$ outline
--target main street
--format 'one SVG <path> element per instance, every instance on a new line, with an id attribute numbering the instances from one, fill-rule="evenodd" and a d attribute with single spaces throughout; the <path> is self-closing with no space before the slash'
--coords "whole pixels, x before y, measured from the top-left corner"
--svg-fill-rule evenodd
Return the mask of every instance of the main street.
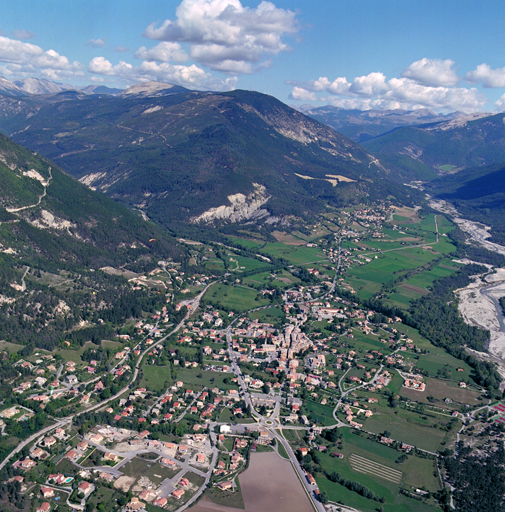
<path id="1" fill-rule="evenodd" d="M 277 430 L 278 428 L 282 433 L 282 427 L 279 416 L 280 408 L 281 395 L 275 396 L 277 399 L 273 414 L 268 417 L 265 417 L 258 413 L 254 408 L 251 395 L 245 382 L 241 371 L 238 365 L 232 343 L 232 334 L 231 330 L 233 321 L 225 331 L 227 340 L 228 352 L 233 372 L 237 378 L 239 385 L 240 393 L 250 411 L 252 416 L 257 422 L 255 427 L 267 430 L 278 442 L 282 444 L 289 457 L 289 460 L 296 472 L 300 481 L 303 486 L 312 505 L 317 512 L 325 512 L 325 509 L 315 493 L 316 488 L 310 485 L 307 479 L 307 475 L 301 466 L 290 445 Z M 307 431 L 307 426 L 302 428 Z"/>

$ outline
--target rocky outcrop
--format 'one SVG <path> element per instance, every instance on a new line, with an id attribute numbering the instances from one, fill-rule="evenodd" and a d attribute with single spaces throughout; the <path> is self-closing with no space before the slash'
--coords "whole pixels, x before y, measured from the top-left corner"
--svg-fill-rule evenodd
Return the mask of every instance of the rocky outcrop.
<path id="1" fill-rule="evenodd" d="M 261 208 L 270 198 L 264 186 L 253 182 L 254 191 L 247 195 L 240 193 L 228 196 L 229 205 L 223 205 L 212 208 L 192 219 L 192 223 L 211 223 L 215 221 L 227 221 L 233 223 L 249 220 L 258 220 L 269 216 L 269 212 Z"/>

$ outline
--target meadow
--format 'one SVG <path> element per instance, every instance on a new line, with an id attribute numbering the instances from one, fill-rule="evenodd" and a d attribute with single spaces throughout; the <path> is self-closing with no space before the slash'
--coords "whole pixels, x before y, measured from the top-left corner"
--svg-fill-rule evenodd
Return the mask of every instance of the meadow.
<path id="1" fill-rule="evenodd" d="M 270 304 L 270 299 L 259 296 L 258 291 L 244 286 L 231 286 L 219 283 L 213 285 L 207 292 L 204 297 L 204 300 L 208 300 L 214 303 L 218 303 L 229 310 L 236 312 L 242 312 Z"/>

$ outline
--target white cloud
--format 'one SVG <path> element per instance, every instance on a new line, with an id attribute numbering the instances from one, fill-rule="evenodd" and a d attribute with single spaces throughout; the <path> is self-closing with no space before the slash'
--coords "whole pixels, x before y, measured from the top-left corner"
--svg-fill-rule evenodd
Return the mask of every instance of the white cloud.
<path id="1" fill-rule="evenodd" d="M 126 76 L 130 73 L 133 68 L 133 66 L 127 62 L 121 61 L 115 67 L 107 60 L 103 57 L 96 57 L 92 59 L 89 65 L 89 71 L 96 74 L 112 76 Z"/>
<path id="2" fill-rule="evenodd" d="M 180 44 L 172 42 L 162 42 L 149 50 L 144 46 L 138 49 L 135 54 L 135 57 L 142 60 L 165 62 L 184 62 L 188 60 L 188 56 L 182 48 Z"/>
<path id="3" fill-rule="evenodd" d="M 26 30 L 14 30 L 12 31 L 12 35 L 15 39 L 26 40 L 31 39 L 35 37 L 35 35 L 33 32 Z"/>
<path id="4" fill-rule="evenodd" d="M 476 69 L 466 74 L 465 79 L 472 83 L 482 83 L 483 87 L 488 88 L 498 88 L 505 87 L 505 68 L 492 69 L 488 64 L 482 63 L 484 64 L 478 65 Z"/>
<path id="5" fill-rule="evenodd" d="M 62 76 L 63 71 L 68 77 L 77 76 L 81 76 L 82 64 L 76 61 L 71 63 L 68 58 L 51 49 L 46 51 L 36 45 L 0 36 L 0 62 L 5 63 L 2 69 L 4 74 L 12 76 L 23 77 L 36 74 L 39 72 L 46 78 L 53 79 L 52 76 Z"/>
<path id="6" fill-rule="evenodd" d="M 321 77 L 318 79 L 303 83 L 289 82 L 287 83 L 294 85 L 298 89 L 302 88 L 308 91 L 317 92 L 326 91 L 332 94 L 344 94 L 348 93 L 351 84 L 348 83 L 346 77 L 340 77 L 332 82 L 326 77 Z"/>
<path id="7" fill-rule="evenodd" d="M 287 82 L 294 86 L 291 95 L 291 99 L 299 99 L 303 101 L 323 101 L 342 108 L 375 109 L 408 109 L 431 108 L 436 110 L 473 112 L 482 110 L 489 99 L 475 88 L 456 87 L 448 85 L 433 86 L 436 80 L 447 84 L 451 83 L 456 84 L 458 80 L 453 70 L 454 61 L 439 61 L 422 59 L 409 66 L 403 74 L 412 74 L 416 79 L 404 76 L 388 80 L 382 72 L 375 72 L 355 78 L 351 83 L 344 77 L 339 77 L 332 81 L 325 76 L 308 82 Z M 441 73 L 437 80 L 434 73 L 437 68 Z M 320 93 L 326 92 L 332 96 L 324 97 Z"/>
<path id="8" fill-rule="evenodd" d="M 505 111 L 505 94 L 503 94 L 494 104 L 496 108 L 499 112 L 501 112 Z"/>
<path id="9" fill-rule="evenodd" d="M 255 8 L 244 7 L 239 0 L 183 0 L 176 10 L 176 17 L 174 21 L 166 19 L 158 28 L 154 22 L 147 28 L 144 35 L 151 39 L 174 43 L 176 42 L 190 44 L 190 56 L 194 61 L 216 70 L 227 72 L 251 73 L 256 65 L 267 55 L 274 55 L 291 49 L 282 39 L 284 35 L 295 34 L 299 29 L 294 11 L 278 8 L 271 2 L 263 1 Z"/>
<path id="10" fill-rule="evenodd" d="M 100 39 L 91 39 L 84 44 L 87 46 L 89 46 L 93 48 L 102 48 L 106 43 L 104 39 L 98 38 Z"/>
<path id="11" fill-rule="evenodd" d="M 362 96 L 372 96 L 386 92 L 388 88 L 385 75 L 379 72 L 373 72 L 368 75 L 355 78 L 349 88 L 349 92 Z"/>
<path id="12" fill-rule="evenodd" d="M 315 93 L 303 88 L 295 86 L 292 91 L 290 95 L 290 99 L 305 101 L 316 101 L 317 97 Z"/>
<path id="13" fill-rule="evenodd" d="M 161 81 L 179 85 L 193 89 L 208 90 L 229 90 L 235 88 L 237 81 L 236 77 L 232 77 L 225 80 L 217 79 L 194 64 L 189 66 L 179 65 L 175 65 L 165 62 L 159 63 L 152 61 L 144 61 L 138 66 L 132 66 L 131 64 L 121 61 L 116 65 L 112 65 L 112 63 L 103 57 L 94 57 L 90 63 L 88 69 L 92 73 L 101 75 L 118 77 L 130 83 L 135 83 L 149 81 Z"/>
<path id="14" fill-rule="evenodd" d="M 48 68 L 60 70 L 78 70 L 83 68 L 82 64 L 78 62 L 70 62 L 66 56 L 62 56 L 52 49 L 45 52 L 41 55 L 37 57 L 33 60 L 33 65 L 40 68 Z"/>
<path id="15" fill-rule="evenodd" d="M 11 63 L 9 62 L 16 63 L 27 62 L 31 59 L 39 56 L 44 53 L 42 48 L 32 44 L 23 42 L 0 36 L 0 61 Z"/>
<path id="16" fill-rule="evenodd" d="M 470 89 L 451 87 L 426 87 L 406 78 L 397 79 L 393 78 L 388 82 L 389 90 L 386 95 L 387 98 L 393 99 L 407 105 L 415 105 L 439 109 L 460 110 L 467 112 L 472 112 L 482 109 L 487 101 L 487 98 L 475 88 Z"/>
<path id="17" fill-rule="evenodd" d="M 436 87 L 441 86 L 451 87 L 458 84 L 459 79 L 453 67 L 455 63 L 449 59 L 444 60 L 424 58 L 414 62 L 403 71 L 402 76 L 413 80 L 423 85 Z"/>

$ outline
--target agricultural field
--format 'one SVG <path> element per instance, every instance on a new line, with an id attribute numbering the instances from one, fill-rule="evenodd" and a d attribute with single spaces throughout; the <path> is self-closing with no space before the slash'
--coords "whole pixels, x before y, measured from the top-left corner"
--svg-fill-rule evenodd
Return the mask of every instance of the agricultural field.
<path id="1" fill-rule="evenodd" d="M 455 437 L 458 428 L 455 424 L 452 430 L 448 432 L 442 429 L 452 422 L 450 415 L 445 415 L 422 413 L 417 413 L 399 408 L 393 408 L 377 406 L 372 409 L 375 415 L 365 421 L 363 425 L 364 430 L 375 434 L 382 435 L 385 431 L 389 432 L 394 439 L 429 452 L 435 452 L 441 448 L 441 442 L 446 442 Z"/>
<path id="2" fill-rule="evenodd" d="M 223 284 L 214 284 L 204 296 L 204 300 L 210 301 L 213 303 L 218 303 L 223 307 L 236 312 L 241 312 L 267 305 L 271 302 L 269 299 L 259 296 L 256 290 L 243 286 L 231 286 Z"/>
<path id="3" fill-rule="evenodd" d="M 294 265 L 301 265 L 321 263 L 327 259 L 318 247 L 315 248 L 302 246 L 292 246 L 281 243 L 268 243 L 262 250 L 262 252 L 270 255 L 276 258 L 282 258 L 287 260 Z"/>
<path id="4" fill-rule="evenodd" d="M 443 256 L 455 251 L 455 247 L 443 236 L 454 227 L 446 218 L 437 214 L 435 223 L 435 215 L 427 215 L 425 219 L 420 219 L 415 211 L 408 218 L 408 225 L 398 226 L 395 214 L 393 218 L 393 222 L 382 228 L 383 239 L 366 239 L 360 242 L 344 242 L 343 247 L 361 249 L 351 257 L 362 255 L 372 260 L 358 259 L 359 265 L 353 264 L 346 274 L 346 280 L 356 291 L 360 297 L 367 299 L 379 293 L 385 293 L 387 303 L 402 308 L 408 308 L 411 301 L 429 293 L 429 288 L 435 279 L 448 275 L 457 270 L 458 265 Z M 384 285 L 389 285 L 391 282 L 395 289 L 384 289 Z M 438 243 L 436 239 L 436 227 L 440 234 Z"/>
<path id="5" fill-rule="evenodd" d="M 125 475 L 133 477 L 145 476 L 158 486 L 165 478 L 173 478 L 180 470 L 176 470 L 164 467 L 157 462 L 147 461 L 137 457 L 134 457 L 131 461 L 122 466 L 121 470 Z M 158 457 L 158 455 L 152 454 L 153 456 Z"/>
<path id="6" fill-rule="evenodd" d="M 290 288 L 302 281 L 283 269 L 280 271 L 278 270 L 273 273 L 271 272 L 263 272 L 252 274 L 242 279 L 243 284 L 253 286 L 257 286 L 259 285 L 267 287 L 273 285 L 279 288 Z"/>
<path id="7" fill-rule="evenodd" d="M 333 425 L 336 423 L 333 415 L 333 411 L 334 407 L 330 407 L 325 405 L 322 405 L 316 402 L 311 401 L 307 401 L 306 404 L 307 411 L 310 415 L 318 424 L 326 426 L 329 425 Z"/>
<path id="8" fill-rule="evenodd" d="M 344 478 L 358 483 L 368 488 L 377 496 L 385 498 L 384 510 L 413 510 L 425 511 L 434 510 L 427 505 L 423 505 L 399 494 L 400 486 L 411 488 L 417 488 L 424 487 L 434 492 L 440 488 L 438 480 L 434 475 L 434 461 L 409 455 L 405 461 L 400 464 L 396 462 L 403 453 L 387 446 L 354 434 L 348 429 L 342 429 L 338 431 L 342 436 L 337 451 L 343 455 L 343 459 L 335 458 L 327 453 L 319 454 L 321 465 L 327 473 L 337 472 Z M 349 506 L 360 507 L 360 510 L 375 511 L 378 502 L 364 498 L 340 485 L 331 481 L 325 477 L 316 475 L 316 479 L 321 490 L 326 491 L 330 500 L 335 501 L 343 500 Z M 337 497 L 346 495 L 346 501 Z M 407 503 L 413 508 L 406 508 Z"/>
<path id="9" fill-rule="evenodd" d="M 4 341 L 0 341 L 0 351 L 4 351 L 4 350 L 11 354 L 13 354 L 19 352 L 25 346 L 18 344 Z"/>
<path id="10" fill-rule="evenodd" d="M 62 357 L 64 361 L 73 361 L 77 363 L 81 363 L 85 362 L 80 358 L 86 350 L 90 348 L 92 349 L 96 349 L 99 347 L 90 341 L 87 341 L 83 346 L 76 349 L 68 348 L 70 349 L 57 348 L 50 352 L 46 350 L 40 349 L 40 353 L 44 353 L 54 355 L 52 356 L 58 355 Z M 119 350 L 126 344 L 119 342 L 114 342 L 107 340 L 103 340 L 101 346 L 108 348 L 113 348 Z"/>

